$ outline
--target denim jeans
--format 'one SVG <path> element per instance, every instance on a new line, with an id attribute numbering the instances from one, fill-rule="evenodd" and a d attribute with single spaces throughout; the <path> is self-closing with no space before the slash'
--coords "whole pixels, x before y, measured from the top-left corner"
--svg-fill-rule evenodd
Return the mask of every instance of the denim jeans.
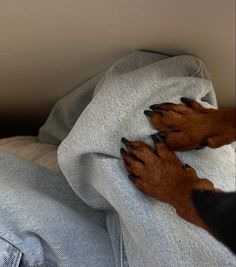
<path id="1" fill-rule="evenodd" d="M 0 150 L 0 267 L 69 267 L 96 266 L 101 267 L 111 267 L 115 266 L 115 259 L 106 225 L 106 213 L 103 211 L 94 210 L 84 203 L 73 191 L 62 174 L 57 174 L 43 167 L 41 167 L 29 161 L 18 158 L 11 154 Z"/>
<path id="2" fill-rule="evenodd" d="M 17 266 L 25 267 L 25 266 L 21 264 L 22 254 L 22 252 L 17 248 L 5 240 L 1 238 L 0 239 L 0 266 L 13 267 L 19 267 Z"/>

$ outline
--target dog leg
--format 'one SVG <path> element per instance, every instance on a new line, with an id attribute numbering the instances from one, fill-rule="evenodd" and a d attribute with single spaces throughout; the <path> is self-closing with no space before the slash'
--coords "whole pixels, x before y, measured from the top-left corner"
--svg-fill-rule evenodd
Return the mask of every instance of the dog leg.
<path id="1" fill-rule="evenodd" d="M 223 192 L 216 192 L 205 190 L 206 191 L 194 190 L 192 192 L 192 197 L 194 205 L 199 215 L 212 231 L 217 238 L 227 246 L 236 254 L 236 236 L 235 232 L 236 220 L 236 192 L 227 193 Z"/>

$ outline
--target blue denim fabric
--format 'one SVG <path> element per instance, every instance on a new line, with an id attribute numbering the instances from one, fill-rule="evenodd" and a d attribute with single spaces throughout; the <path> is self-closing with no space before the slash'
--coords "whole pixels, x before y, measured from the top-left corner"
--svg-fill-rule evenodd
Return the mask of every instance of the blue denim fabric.
<path id="1" fill-rule="evenodd" d="M 22 252 L 17 248 L 5 240 L 0 237 L 0 267 L 18 267 L 20 264 L 22 256 Z M 25 267 L 23 266 L 21 265 L 21 267 Z"/>
<path id="2" fill-rule="evenodd" d="M 106 216 L 105 212 L 92 209 L 79 199 L 72 190 L 63 175 L 54 173 L 45 168 L 38 166 L 31 162 L 18 158 L 11 154 L 0 150 L 0 238 L 2 238 L 0 244 L 0 267 L 80 267 L 84 266 L 103 267 L 112 267 L 116 266 L 114 255 L 106 225 Z"/>

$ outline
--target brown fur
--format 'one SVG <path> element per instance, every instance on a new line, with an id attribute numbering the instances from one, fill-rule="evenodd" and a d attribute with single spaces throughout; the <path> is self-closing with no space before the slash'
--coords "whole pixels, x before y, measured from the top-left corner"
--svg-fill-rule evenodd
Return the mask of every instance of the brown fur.
<path id="1" fill-rule="evenodd" d="M 134 141 L 127 145 L 127 152 L 123 157 L 127 171 L 131 174 L 135 175 L 134 184 L 143 192 L 163 202 L 171 204 L 176 210 L 179 216 L 190 222 L 195 224 L 205 229 L 208 229 L 201 219 L 197 214 L 193 206 L 191 199 L 191 193 L 193 188 L 215 190 L 213 185 L 208 179 L 200 179 L 194 169 L 189 166 L 183 166 L 182 164 L 175 154 L 167 145 L 162 142 L 156 142 L 155 146 L 156 148 L 156 152 L 148 145 L 140 141 Z"/>
<path id="2" fill-rule="evenodd" d="M 206 109 L 194 101 L 190 101 L 186 105 L 167 103 L 151 106 L 152 112 L 150 117 L 154 127 L 167 135 L 163 142 L 154 137 L 155 143 L 155 150 L 150 146 L 141 141 L 137 141 L 131 142 L 124 139 L 127 147 L 127 151 L 123 150 L 122 153 L 127 171 L 132 175 L 131 178 L 136 186 L 143 192 L 163 202 L 171 204 L 176 210 L 179 216 L 188 221 L 211 232 L 199 216 L 194 208 L 191 196 L 193 189 L 218 191 L 209 180 L 199 178 L 196 171 L 191 167 L 187 165 L 183 165 L 172 150 L 187 150 L 200 147 L 198 146 L 205 144 L 213 148 L 230 143 L 236 138 L 235 115 L 235 110 L 226 110 Z"/>
<path id="3" fill-rule="evenodd" d="M 236 109 L 214 109 L 210 108 L 208 109 L 204 108 L 198 103 L 192 100 L 188 105 L 165 103 L 158 106 L 160 107 L 152 109 L 151 120 L 154 127 L 160 131 L 166 133 L 165 143 L 173 150 L 188 150 L 197 148 L 202 145 L 206 145 L 212 148 L 216 148 L 232 142 L 236 139 Z"/>

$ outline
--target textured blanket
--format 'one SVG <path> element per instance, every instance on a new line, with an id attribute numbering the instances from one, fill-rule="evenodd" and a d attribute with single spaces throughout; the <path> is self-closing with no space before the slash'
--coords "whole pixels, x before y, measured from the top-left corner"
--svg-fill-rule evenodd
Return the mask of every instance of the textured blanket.
<path id="1" fill-rule="evenodd" d="M 129 181 L 120 156 L 121 137 L 125 137 L 131 140 L 138 139 L 150 142 L 150 135 L 156 132 L 142 112 L 152 104 L 166 102 L 179 103 L 182 96 L 192 98 L 198 101 L 205 107 L 217 106 L 213 87 L 205 66 L 198 58 L 190 56 L 182 56 L 168 57 L 160 54 L 141 52 L 135 52 L 118 61 L 102 75 L 94 78 L 85 83 L 57 103 L 47 121 L 40 132 L 41 141 L 58 144 L 63 140 L 58 151 L 58 158 L 60 167 L 69 184 L 77 195 L 88 205 L 92 208 L 105 211 L 106 217 L 106 224 L 117 266 L 123 266 L 127 264 L 133 267 L 148 267 L 157 266 L 174 267 L 205 266 L 210 267 L 235 266 L 236 260 L 230 251 L 205 231 L 185 221 L 177 216 L 173 208 L 143 194 Z M 207 148 L 203 150 L 178 153 L 179 158 L 184 162 L 193 166 L 197 171 L 200 177 L 207 177 L 218 187 L 227 191 L 235 190 L 235 155 L 231 146 L 225 146 L 214 150 Z"/>

